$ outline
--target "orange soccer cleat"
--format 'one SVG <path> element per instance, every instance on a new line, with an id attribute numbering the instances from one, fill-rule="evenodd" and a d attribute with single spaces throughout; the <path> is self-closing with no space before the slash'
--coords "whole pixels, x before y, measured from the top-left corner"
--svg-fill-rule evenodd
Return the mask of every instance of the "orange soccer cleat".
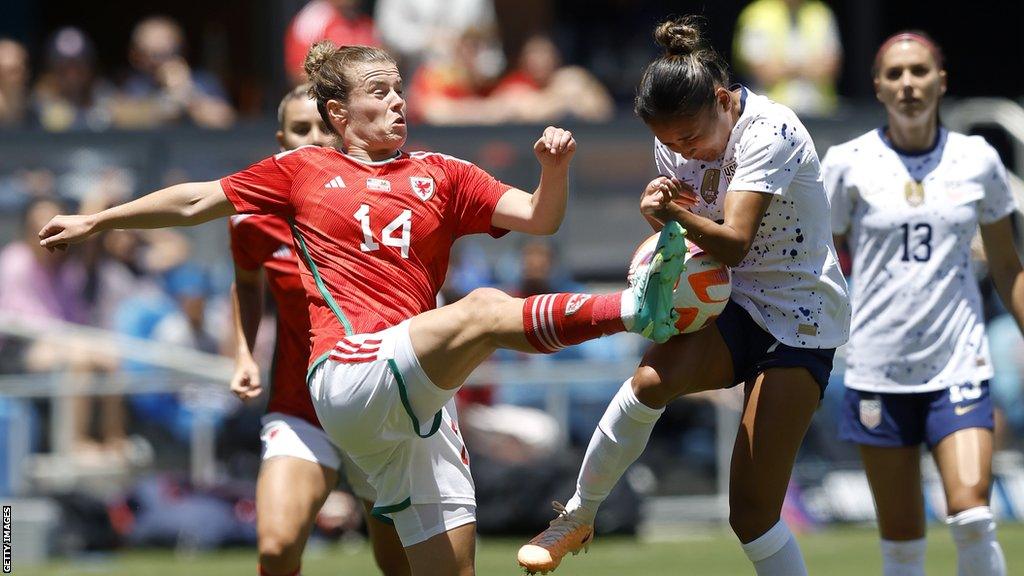
<path id="1" fill-rule="evenodd" d="M 557 501 L 551 503 L 558 516 L 550 522 L 550 526 L 527 544 L 521 547 L 518 553 L 518 562 L 525 570 L 527 574 L 546 574 L 558 567 L 563 557 L 570 552 L 575 555 L 582 550 L 586 551 L 593 537 L 593 525 L 578 518 Z"/>

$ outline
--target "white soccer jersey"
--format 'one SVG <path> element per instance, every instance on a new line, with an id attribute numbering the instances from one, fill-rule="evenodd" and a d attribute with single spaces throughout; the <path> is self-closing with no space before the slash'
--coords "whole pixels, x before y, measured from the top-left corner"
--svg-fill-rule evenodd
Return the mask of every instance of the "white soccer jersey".
<path id="1" fill-rule="evenodd" d="M 656 165 L 663 176 L 675 176 L 699 192 L 701 200 L 692 210 L 695 214 L 720 222 L 724 219 L 725 196 L 732 190 L 774 194 L 747 257 L 732 270 L 732 299 L 749 313 L 755 322 L 783 344 L 803 348 L 833 349 L 847 341 L 850 322 L 850 309 L 845 280 L 839 268 L 831 234 L 828 199 L 820 177 L 818 157 L 808 132 L 791 110 L 741 87 L 741 114 L 732 132 L 723 159 L 716 161 L 686 159 L 656 141 L 655 148 Z"/>
<path id="2" fill-rule="evenodd" d="M 992 223 L 1012 213 L 1016 207 L 998 154 L 981 138 L 940 130 L 934 149 L 915 154 L 901 153 L 892 148 L 879 129 L 829 149 L 823 163 L 823 172 L 832 203 L 832 224 L 835 235 L 846 235 L 853 254 L 852 299 L 854 313 L 845 380 L 847 387 L 863 391 L 907 393 L 937 390 L 956 384 L 987 379 L 993 375 L 983 323 L 982 304 L 971 262 L 970 244 L 979 224 Z"/>

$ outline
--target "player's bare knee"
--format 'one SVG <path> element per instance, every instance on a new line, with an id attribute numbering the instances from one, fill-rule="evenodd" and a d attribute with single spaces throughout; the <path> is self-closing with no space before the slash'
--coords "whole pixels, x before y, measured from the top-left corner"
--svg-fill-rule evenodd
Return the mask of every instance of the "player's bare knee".
<path id="1" fill-rule="evenodd" d="M 260 531 L 258 539 L 258 549 L 261 563 L 276 563 L 301 558 L 302 545 L 297 535 L 288 534 L 280 530 L 271 529 Z"/>
<path id="2" fill-rule="evenodd" d="M 644 403 L 649 406 L 664 406 L 674 399 L 687 393 L 684 379 L 675 377 L 672 373 L 674 369 L 670 367 L 665 370 L 646 365 L 640 367 L 635 371 L 632 383 L 634 394 Z"/>
<path id="3" fill-rule="evenodd" d="M 912 517 L 904 517 L 906 518 L 888 519 L 884 522 L 880 522 L 880 533 L 883 539 L 894 541 L 903 541 L 916 540 L 924 537 L 926 532 L 926 527 L 923 521 Z"/>
<path id="4" fill-rule="evenodd" d="M 742 542 L 750 542 L 765 533 L 779 521 L 781 510 L 781 505 L 776 499 L 751 491 L 743 491 L 730 493 L 730 509 L 729 522 L 732 529 Z"/>
<path id="5" fill-rule="evenodd" d="M 460 302 L 465 302 L 472 305 L 472 308 L 479 311 L 485 311 L 492 310 L 512 300 L 512 297 L 500 290 L 486 287 L 482 287 L 473 290 L 463 298 Z"/>
<path id="6" fill-rule="evenodd" d="M 967 510 L 978 507 L 984 506 L 988 506 L 987 494 L 980 491 L 969 488 L 964 488 L 950 494 L 947 503 L 947 515 L 953 516 Z"/>
<path id="7" fill-rule="evenodd" d="M 500 290 L 489 288 L 476 288 L 457 303 L 463 316 L 463 326 L 473 326 L 486 333 L 495 329 L 500 326 L 502 307 L 514 299 Z"/>

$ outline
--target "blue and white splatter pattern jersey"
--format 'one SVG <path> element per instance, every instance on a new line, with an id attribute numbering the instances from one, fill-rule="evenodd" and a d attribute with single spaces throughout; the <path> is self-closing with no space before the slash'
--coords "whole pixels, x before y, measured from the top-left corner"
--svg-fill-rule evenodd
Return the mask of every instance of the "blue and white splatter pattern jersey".
<path id="1" fill-rule="evenodd" d="M 823 162 L 823 173 L 832 204 L 832 225 L 836 235 L 845 235 L 853 254 L 852 299 L 854 313 L 845 380 L 848 387 L 869 392 L 910 393 L 938 390 L 969 382 L 979 382 L 993 376 L 983 322 L 982 305 L 971 260 L 970 245 L 979 224 L 993 223 L 1011 214 L 1016 207 L 1004 169 L 995 150 L 981 138 L 939 129 L 933 148 L 917 153 L 902 153 L 892 147 L 881 128 L 830 149 Z"/>
<path id="2" fill-rule="evenodd" d="M 757 324 L 782 343 L 792 347 L 824 349 L 837 347 L 846 342 L 849 333 L 850 309 L 846 283 L 840 270 L 831 234 L 828 199 L 823 186 L 817 154 L 807 130 L 791 110 L 739 86 L 741 93 L 741 114 L 731 134 L 723 157 L 715 162 L 684 158 L 656 141 L 655 148 L 656 165 L 662 175 L 679 178 L 699 193 L 700 200 L 692 212 L 720 223 L 724 220 L 725 197 L 732 191 L 750 191 L 774 195 L 750 249 L 742 262 L 732 269 L 732 299 L 746 310 Z"/>

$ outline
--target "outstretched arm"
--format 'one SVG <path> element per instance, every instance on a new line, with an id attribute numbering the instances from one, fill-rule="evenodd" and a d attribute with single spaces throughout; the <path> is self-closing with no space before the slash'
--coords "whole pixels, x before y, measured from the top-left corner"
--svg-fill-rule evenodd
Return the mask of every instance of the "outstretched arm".
<path id="1" fill-rule="evenodd" d="M 216 218 L 235 214 L 235 209 L 226 196 L 219 181 L 180 184 L 165 188 L 124 204 L 112 207 L 93 215 L 60 215 L 55 217 L 39 232 L 40 244 L 49 250 L 66 249 L 68 245 L 80 242 L 94 234 L 111 229 L 145 229 L 196 225 Z"/>
<path id="2" fill-rule="evenodd" d="M 492 219 L 492 223 L 495 227 L 537 235 L 550 235 L 558 230 L 565 215 L 568 191 L 568 171 L 571 160 L 576 150 L 576 143 L 570 131 L 549 126 L 534 145 L 534 152 L 541 166 L 540 182 L 533 194 L 517 189 L 511 189 L 503 195 L 496 205 Z"/>

